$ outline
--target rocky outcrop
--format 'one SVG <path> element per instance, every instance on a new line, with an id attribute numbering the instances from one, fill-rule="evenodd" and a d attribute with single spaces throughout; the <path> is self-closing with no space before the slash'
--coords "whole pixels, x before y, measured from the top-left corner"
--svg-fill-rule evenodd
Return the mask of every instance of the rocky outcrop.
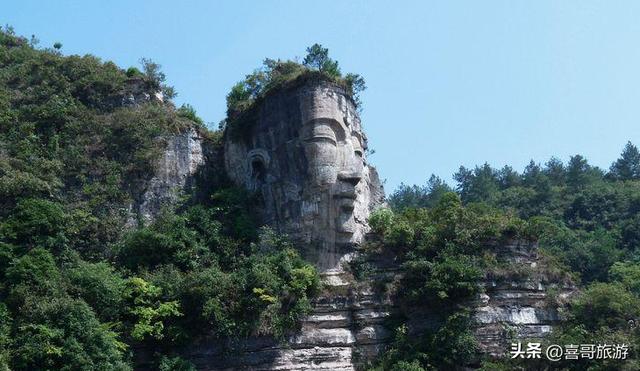
<path id="1" fill-rule="evenodd" d="M 539 256 L 537 244 L 523 241 L 512 241 L 493 248 L 496 260 L 503 267 L 501 275 L 491 271 L 483 283 L 484 290 L 475 304 L 474 318 L 477 325 L 475 332 L 481 351 L 492 356 L 501 356 L 508 352 L 511 342 L 545 338 L 563 318 L 563 307 L 571 295 L 575 294 L 576 288 L 569 277 L 550 274 L 548 264 Z"/>
<path id="2" fill-rule="evenodd" d="M 368 164 L 366 156 L 367 142 L 354 102 L 342 87 L 325 79 L 307 81 L 302 79 L 283 89 L 270 93 L 251 109 L 229 123 L 224 137 L 226 174 L 238 185 L 259 193 L 264 201 L 263 209 L 264 223 L 288 235 L 305 248 L 303 254 L 322 271 L 340 271 L 344 260 L 363 239 L 368 230 L 367 218 L 371 210 L 382 202 L 383 190 L 375 168 Z"/>
<path id="3" fill-rule="evenodd" d="M 143 222 L 151 221 L 165 205 L 175 205 L 180 193 L 191 188 L 195 173 L 203 166 L 218 166 L 212 173 L 225 173 L 234 183 L 262 195 L 264 223 L 290 235 L 320 270 L 324 280 L 324 292 L 314 300 L 312 313 L 302 320 L 299 331 L 282 342 L 269 337 L 252 337 L 232 346 L 233 352 L 229 353 L 229 346 L 212 340 L 188 347 L 182 353 L 201 370 L 354 370 L 375 358 L 390 342 L 393 330 L 386 319 L 402 314 L 409 317 L 409 331 L 420 333 L 433 328 L 435 320 L 427 308 L 401 309 L 391 290 L 382 289 L 383 284 L 401 281 L 399 267 L 392 257 L 367 257 L 371 272 L 365 281 L 357 281 L 346 266 L 356 256 L 369 230 L 367 219 L 373 209 L 382 203 L 384 195 L 376 170 L 366 160 L 366 139 L 354 103 L 341 86 L 321 80 L 299 83 L 268 95 L 243 118 L 240 135 L 224 134 L 224 153 L 209 154 L 201 134 L 194 128 L 166 139 L 166 146 L 153 178 L 149 180 L 134 207 Z M 509 350 L 509 341 L 545 337 L 562 318 L 562 305 L 575 290 L 570 281 L 551 274 L 535 243 L 520 241 L 493 244 L 489 249 L 495 255 L 496 269 L 488 272 L 483 284 L 484 291 L 471 305 L 475 322 L 474 330 L 482 353 L 499 357 Z M 224 157 L 224 171 L 219 168 Z"/>
<path id="4" fill-rule="evenodd" d="M 131 206 L 132 212 L 129 224 L 134 225 L 139 222 L 146 224 L 153 220 L 161 211 L 163 207 L 168 207 L 176 205 L 181 194 L 191 189 L 193 185 L 195 175 L 201 167 L 205 165 L 205 153 L 204 140 L 199 131 L 191 126 L 181 133 L 160 139 L 166 143 L 161 156 L 156 163 L 153 177 L 145 183 L 144 187 L 135 203 Z"/>
<path id="5" fill-rule="evenodd" d="M 161 90 L 150 88 L 148 83 L 143 77 L 130 77 L 125 82 L 125 88 L 122 92 L 117 102 L 113 102 L 118 106 L 137 106 L 142 104 L 151 102 L 164 103 L 164 96 Z"/>
<path id="6" fill-rule="evenodd" d="M 355 370 L 361 365 L 374 358 L 385 346 L 389 340 L 390 333 L 384 321 L 396 310 L 392 298 L 387 295 L 381 295 L 373 286 L 375 281 L 357 283 L 347 274 L 343 272 L 326 279 L 325 291 L 314 300 L 314 311 L 303 320 L 299 331 L 283 342 L 278 342 L 272 338 L 260 337 L 251 338 L 240 344 L 232 354 L 226 356 L 220 345 L 214 342 L 205 342 L 194 349 L 190 349 L 187 357 L 201 370 L 306 370 L 339 371 Z M 377 275 L 393 275 L 394 271 L 379 271 Z"/>
<path id="7" fill-rule="evenodd" d="M 427 308 L 400 308 L 392 290 L 385 290 L 385 285 L 399 282 L 401 278 L 396 262 L 385 257 L 375 257 L 366 261 L 371 272 L 364 281 L 356 281 L 347 271 L 325 275 L 325 291 L 314 300 L 312 313 L 303 320 L 299 331 L 284 342 L 278 342 L 271 338 L 253 337 L 238 345 L 233 353 L 225 354 L 219 343 L 207 342 L 189 350 L 188 358 L 194 362 L 199 370 L 338 370 L 358 370 L 384 351 L 392 339 L 393 331 L 388 320 L 396 316 L 408 316 L 408 332 L 416 335 L 432 329 L 437 321 Z M 562 319 L 563 302 L 576 291 L 570 281 L 547 274 L 547 265 L 538 255 L 536 243 L 522 241 L 513 241 L 492 247 L 500 263 L 506 266 L 516 264 L 522 269 L 514 275 L 498 277 L 490 272 L 482 283 L 484 290 L 471 305 L 475 324 L 474 331 L 481 353 L 499 357 L 507 353 L 511 342 L 545 338 Z"/>

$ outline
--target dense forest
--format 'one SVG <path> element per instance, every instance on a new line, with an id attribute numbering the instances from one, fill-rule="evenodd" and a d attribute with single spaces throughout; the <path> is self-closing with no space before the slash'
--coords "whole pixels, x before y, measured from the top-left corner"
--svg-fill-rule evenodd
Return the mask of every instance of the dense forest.
<path id="1" fill-rule="evenodd" d="M 194 126 L 216 146 L 221 133 L 208 131 L 190 106 L 176 108 L 167 100 L 176 94 L 166 84 L 157 64 L 144 59 L 142 72 L 135 67 L 125 70 L 91 56 L 62 56 L 59 43 L 52 48 L 37 48 L 37 41 L 16 36 L 10 28 L 0 32 L 0 240 L 0 368 L 18 370 L 130 370 L 139 352 L 151 350 L 155 366 L 162 370 L 193 369 L 190 364 L 173 353 L 179 346 L 206 336 L 232 340 L 253 334 L 266 334 L 281 337 L 296 325 L 297 318 L 309 310 L 309 298 L 319 287 L 317 271 L 300 257 L 290 243 L 267 228 L 260 228 L 251 212 L 252 196 L 229 185 L 222 176 L 212 180 L 198 200 L 186 200 L 178 212 L 168 209 L 152 224 L 125 229 L 131 214 L 127 210 L 153 172 L 153 163 L 162 150 L 163 137 Z M 136 105 L 121 105 L 130 81 L 139 82 L 150 92 L 163 91 L 165 103 L 152 99 Z"/>
<path id="2" fill-rule="evenodd" d="M 590 165 L 581 155 L 572 156 L 567 164 L 554 157 L 543 165 L 533 161 L 520 173 L 507 166 L 498 170 L 487 164 L 470 169 L 462 167 L 453 177 L 457 184 L 455 189 L 433 174 L 423 187 L 402 185 L 387 198 L 392 210 L 381 210 L 371 217 L 371 225 L 383 235 L 382 249 L 391 249 L 402 259 L 406 277 L 402 284 L 404 301 L 422 300 L 431 306 L 444 308 L 441 329 L 425 339 L 408 339 L 400 325 L 394 348 L 383 357 L 380 369 L 421 370 L 447 364 L 451 366 L 467 362 L 473 358 L 474 341 L 468 330 L 468 308 L 461 304 L 478 292 L 478 280 L 501 269 L 485 255 L 487 248 L 481 242 L 498 238 L 517 238 L 537 241 L 550 273 L 576 283 L 581 289 L 568 305 L 565 323 L 547 340 L 547 344 L 630 344 L 630 356 L 626 362 L 584 360 L 555 363 L 552 367 L 574 370 L 634 370 L 640 367 L 637 359 L 640 336 L 636 323 L 640 312 L 640 151 L 630 141 L 607 171 Z M 520 367 L 542 369 L 549 366 L 528 360 L 521 364 L 507 360 L 500 362 L 485 362 L 484 370 L 509 370 Z"/>
<path id="3" fill-rule="evenodd" d="M 344 74 L 319 44 L 309 48 L 303 63 L 266 59 L 263 66 L 232 88 L 227 98 L 228 114 L 219 131 L 208 130 L 191 106 L 175 107 L 170 101 L 175 95 L 157 64 L 143 59 L 140 68 L 125 69 L 91 56 L 63 56 L 60 43 L 42 49 L 35 38 L 25 39 L 6 27 L 0 31 L 0 369 L 10 370 L 130 370 L 141 356 L 159 370 L 193 370 L 193 365 L 176 350 L 205 338 L 219 339 L 232 353 L 235 340 L 256 334 L 285 338 L 311 308 L 310 300 L 322 289 L 317 271 L 299 255 L 294 244 L 256 221 L 253 195 L 232 186 L 222 175 L 206 178 L 207 185 L 186 196 L 177 209 L 167 209 L 150 226 L 131 218 L 130 207 L 150 178 L 166 137 L 194 127 L 215 147 L 220 145 L 223 128 L 242 127 L 242 118 L 269 91 L 296 80 L 320 75 L 343 85 L 360 105 L 357 93 L 366 87 L 360 75 Z M 484 250 L 486 241 L 515 238 L 537 241 L 552 274 L 580 285 L 581 291 L 569 305 L 568 319 L 549 341 L 575 344 L 602 341 L 631 344 L 631 357 L 623 364 L 583 360 L 558 366 L 570 369 L 638 369 L 639 331 L 629 326 L 628 319 L 640 319 L 640 153 L 630 142 L 608 171 L 593 167 L 582 156 L 573 156 L 567 165 L 554 158 L 542 165 L 532 162 L 521 174 L 508 167 L 497 170 L 488 165 L 458 171 L 454 190 L 435 175 L 423 186 L 402 186 L 388 198 L 390 207 L 376 211 L 369 222 L 378 238 L 366 247 L 372 253 L 384 251 L 394 254 L 403 265 L 402 302 L 408 305 L 428 305 L 440 315 L 441 327 L 419 339 L 408 337 L 404 323 L 397 324 L 392 348 L 370 367 L 380 370 L 428 370 L 463 364 L 473 358 L 476 348 L 470 330 L 470 309 L 463 304 L 481 290 L 478 283 L 486 273 L 505 274 Z M 165 99 L 123 104 L 133 82 L 152 93 L 162 92 Z M 506 361 L 485 361 L 483 369 L 505 370 L 520 366 Z M 366 276 L 366 267 L 355 266 L 356 275 Z"/>

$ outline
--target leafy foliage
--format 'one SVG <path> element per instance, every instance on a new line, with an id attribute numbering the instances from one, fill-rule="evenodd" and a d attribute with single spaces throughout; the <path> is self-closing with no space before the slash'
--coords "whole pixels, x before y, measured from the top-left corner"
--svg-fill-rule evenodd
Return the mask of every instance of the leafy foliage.
<path id="1" fill-rule="evenodd" d="M 16 370 L 130 370 L 141 348 L 154 351 L 154 365 L 163 370 L 194 370 L 193 365 L 176 354 L 180 345 L 197 343 L 203 337 L 236 338 L 258 333 L 284 337 L 310 309 L 309 300 L 319 288 L 318 274 L 285 239 L 269 231 L 260 231 L 253 215 L 254 197 L 230 186 L 219 176 L 197 194 L 203 200 L 186 199 L 178 210 L 167 210 L 152 223 L 136 225 L 128 208 L 141 195 L 165 144 L 164 137 L 194 127 L 208 138 L 219 137 L 219 133 L 208 133 L 192 106 L 184 105 L 176 110 L 169 99 L 175 95 L 157 63 L 142 59 L 142 71 L 134 67 L 125 70 L 92 56 L 64 56 L 56 49 L 36 49 L 34 44 L 8 30 L 0 30 L 0 278 L 0 368 Z M 147 96 L 162 91 L 165 101 L 153 100 L 131 103 L 128 96 L 141 86 Z"/>
<path id="2" fill-rule="evenodd" d="M 407 334 L 407 328 L 400 325 L 392 348 L 381 357 L 374 369 L 402 369 L 402 367 L 432 369 L 468 363 L 475 355 L 475 340 L 470 331 L 469 303 L 481 290 L 480 281 L 486 273 L 496 269 L 496 261 L 484 258 L 488 254 L 492 254 L 498 242 L 516 238 L 529 238 L 531 226 L 514 215 L 480 205 L 463 205 L 459 196 L 452 192 L 441 192 L 431 208 L 419 208 L 405 207 L 401 210 L 379 209 L 370 216 L 370 225 L 380 240 L 368 246 L 369 253 L 391 253 L 400 260 L 403 277 L 397 286 L 402 308 L 419 308 L 435 320 L 434 327 L 421 334 Z"/>
<path id="3" fill-rule="evenodd" d="M 261 68 L 246 76 L 244 80 L 239 82 L 233 86 L 227 96 L 227 115 L 226 124 L 229 128 L 242 126 L 243 122 L 242 117 L 253 107 L 255 103 L 274 90 L 303 79 L 319 79 L 333 82 L 343 87 L 354 100 L 356 107 L 360 107 L 361 103 L 359 94 L 366 89 L 365 81 L 360 75 L 351 73 L 343 76 L 337 62 L 329 57 L 328 49 L 323 47 L 319 43 L 307 48 L 307 54 L 301 63 L 289 60 L 283 60 L 265 59 Z"/>
<path id="4" fill-rule="evenodd" d="M 592 166 L 580 155 L 572 156 L 567 166 L 554 157 L 543 166 L 532 161 L 521 174 L 508 167 L 498 170 L 491 168 L 488 164 L 472 169 L 461 168 L 453 178 L 458 182 L 457 191 L 465 204 L 482 203 L 514 213 L 525 219 L 544 218 L 546 227 L 538 232 L 541 247 L 551 252 L 573 270 L 581 274 L 583 282 L 606 281 L 609 269 L 616 261 L 629 260 L 634 261 L 640 258 L 638 247 L 640 236 L 638 226 L 638 212 L 640 208 L 640 185 L 633 175 L 638 162 L 636 154 L 637 148 L 628 142 L 619 159 L 612 165 L 609 174 Z M 432 177 L 426 186 L 401 186 L 390 198 L 390 205 L 397 210 L 410 207 L 432 207 L 430 198 L 439 197 L 442 188 Z"/>
<path id="5" fill-rule="evenodd" d="M 371 224 L 375 231 L 382 234 L 385 248 L 391 248 L 406 259 L 404 266 L 406 276 L 401 295 L 415 301 L 426 300 L 431 309 L 442 302 L 444 308 L 459 305 L 477 289 L 473 283 L 479 276 L 473 273 L 479 269 L 495 277 L 504 275 L 503 269 L 512 270 L 516 267 L 499 267 L 479 242 L 499 238 L 498 230 L 507 236 L 537 239 L 549 270 L 547 274 L 577 276 L 585 287 L 584 291 L 570 302 L 567 322 L 555 331 L 549 342 L 557 344 L 629 344 L 631 349 L 636 349 L 640 338 L 636 327 L 629 325 L 629 320 L 638 318 L 640 305 L 640 273 L 637 262 L 640 258 L 640 218 L 640 183 L 636 173 L 640 162 L 637 148 L 630 142 L 625 146 L 619 159 L 612 164 L 608 173 L 591 165 L 580 155 L 572 156 L 566 165 L 554 157 L 543 165 L 531 161 L 521 174 L 507 166 L 499 170 L 487 164 L 471 169 L 461 167 L 454 177 L 462 204 L 456 206 L 455 198 L 443 192 L 449 187 L 433 175 L 426 186 L 401 186 L 389 199 L 394 212 L 383 210 L 371 217 Z M 639 367 L 634 352 L 626 362 L 580 360 L 576 362 L 562 362 L 552 366 L 572 370 L 591 369 L 595 370 L 632 369 Z M 418 362 L 421 367 L 428 368 L 429 348 L 418 348 L 414 343 L 408 353 L 381 361 L 390 368 L 389 359 L 408 364 Z M 502 221 L 478 214 L 468 217 L 461 216 L 472 210 L 499 210 L 506 215 L 516 215 L 520 218 Z M 482 369 L 518 369 L 522 365 L 507 360 L 486 362 Z M 469 233 L 474 224 L 485 226 L 495 225 L 501 227 L 484 229 L 482 233 Z M 401 218 L 397 215 L 423 215 L 424 220 Z M 530 362 L 523 366 L 544 368 L 551 366 Z M 493 220 L 486 224 L 478 221 Z M 426 244 L 424 236 L 430 236 Z M 437 224 L 439 216 L 442 224 Z"/>

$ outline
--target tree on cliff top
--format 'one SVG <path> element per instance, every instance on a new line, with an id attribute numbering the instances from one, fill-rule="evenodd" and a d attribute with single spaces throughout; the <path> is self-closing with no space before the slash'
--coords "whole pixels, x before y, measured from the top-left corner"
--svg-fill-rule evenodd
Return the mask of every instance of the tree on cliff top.
<path id="1" fill-rule="evenodd" d="M 338 65 L 338 62 L 330 58 L 328 54 L 328 48 L 323 48 L 321 44 L 316 43 L 310 47 L 306 48 L 307 54 L 303 61 L 303 65 L 308 67 L 325 73 L 333 77 L 341 77 L 341 72 Z"/>
<path id="2" fill-rule="evenodd" d="M 328 49 L 317 43 L 306 49 L 307 53 L 302 62 L 267 58 L 263 61 L 263 65 L 250 74 L 246 75 L 245 79 L 235 84 L 227 96 L 227 123 L 231 122 L 243 112 L 249 109 L 256 100 L 264 96 L 270 91 L 281 87 L 297 78 L 315 73 L 344 87 L 347 92 L 354 100 L 356 107 L 360 108 L 361 102 L 358 94 L 366 89 L 365 82 L 361 75 L 350 73 L 343 76 L 340 70 L 338 62 L 330 58 Z"/>

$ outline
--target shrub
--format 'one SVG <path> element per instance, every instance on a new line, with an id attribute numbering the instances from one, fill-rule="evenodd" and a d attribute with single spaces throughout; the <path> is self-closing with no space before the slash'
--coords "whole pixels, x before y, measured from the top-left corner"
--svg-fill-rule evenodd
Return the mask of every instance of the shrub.
<path id="1" fill-rule="evenodd" d="M 575 301 L 572 306 L 572 312 L 577 322 L 585 325 L 588 330 L 596 330 L 602 327 L 607 327 L 615 329 L 628 328 L 628 320 L 640 317 L 640 299 L 631 293 L 618 283 L 594 283 L 587 288 Z"/>
<path id="2" fill-rule="evenodd" d="M 67 217 L 61 205 L 44 199 L 24 199 L 19 201 L 12 213 L 4 223 L 0 224 L 0 233 L 12 241 L 16 244 L 22 245 L 30 247 L 38 246 L 50 248 L 61 248 L 66 241 L 64 230 Z"/>
<path id="3" fill-rule="evenodd" d="M 191 105 L 187 104 L 183 104 L 176 112 L 176 114 L 180 117 L 182 117 L 190 120 L 202 127 L 204 127 L 204 121 L 199 117 L 197 115 L 195 110 Z"/>
<path id="4" fill-rule="evenodd" d="M 126 71 L 126 76 L 130 78 L 137 77 L 141 77 L 145 76 L 143 74 L 138 68 L 134 67 L 129 67 Z"/>
<path id="5" fill-rule="evenodd" d="M 32 302 L 23 315 L 28 322 L 17 329 L 11 349 L 12 355 L 11 368 L 19 370 L 50 369 L 65 370 L 94 369 L 131 370 L 124 360 L 123 352 L 125 345 L 117 340 L 117 335 L 100 324 L 87 304 L 80 300 L 63 297 L 51 297 Z"/>
<path id="6" fill-rule="evenodd" d="M 179 357 L 174 357 L 162 356 L 158 367 L 159 371 L 196 371 L 195 366 L 190 362 Z"/>

